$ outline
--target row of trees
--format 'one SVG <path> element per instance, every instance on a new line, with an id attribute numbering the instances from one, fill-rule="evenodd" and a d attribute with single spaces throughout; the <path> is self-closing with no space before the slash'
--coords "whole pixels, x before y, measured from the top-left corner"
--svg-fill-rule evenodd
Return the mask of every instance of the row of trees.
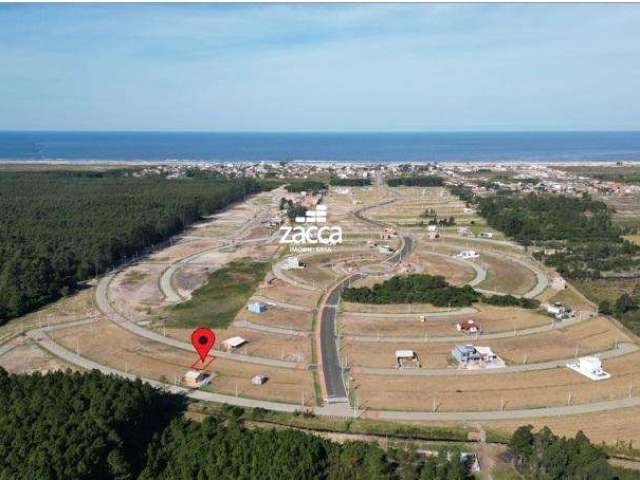
<path id="1" fill-rule="evenodd" d="M 301 205 L 297 205 L 290 199 L 281 198 L 279 206 L 280 210 L 285 210 L 286 214 L 290 221 L 294 221 L 296 217 L 305 217 L 307 209 Z"/>
<path id="2" fill-rule="evenodd" d="M 387 179 L 387 184 L 392 187 L 399 186 L 409 186 L 428 187 L 443 186 L 443 177 L 436 175 L 406 175 L 408 176 L 395 177 Z"/>
<path id="3" fill-rule="evenodd" d="M 396 276 L 370 287 L 352 287 L 342 290 L 342 300 L 359 303 L 382 304 L 428 303 L 442 307 L 455 307 L 468 306 L 480 299 L 481 295 L 470 286 L 456 287 L 449 285 L 442 276 L 434 276 L 426 274 L 413 274 L 405 276 Z"/>
<path id="4" fill-rule="evenodd" d="M 538 300 L 521 297 L 516 297 L 512 295 L 493 295 L 482 299 L 483 303 L 484 303 L 496 306 L 514 306 L 522 308 L 531 309 L 536 309 L 540 306 L 540 302 Z"/>
<path id="5" fill-rule="evenodd" d="M 0 479 L 134 480 L 227 479 L 232 480 L 275 479 L 288 480 L 383 480 L 461 480 L 469 478 L 457 452 L 427 460 L 416 452 L 392 449 L 387 453 L 375 444 L 363 442 L 336 443 L 292 429 L 244 429 L 237 416 L 221 419 L 210 417 L 199 423 L 184 419 L 184 397 L 163 392 L 141 383 L 103 375 L 96 371 L 84 374 L 60 372 L 29 376 L 9 374 L 0 367 Z"/>
<path id="6" fill-rule="evenodd" d="M 330 181 L 331 186 L 346 186 L 357 187 L 370 186 L 372 183 L 369 178 L 342 178 L 335 176 L 331 176 Z"/>
<path id="7" fill-rule="evenodd" d="M 293 181 L 286 185 L 286 190 L 291 193 L 298 193 L 302 192 L 313 193 L 315 194 L 327 189 L 327 185 L 325 182 L 314 180 L 297 180 Z"/>
<path id="8" fill-rule="evenodd" d="M 547 426 L 534 434 L 532 425 L 519 427 L 512 436 L 509 446 L 518 470 L 526 474 L 528 478 L 551 480 L 630 480 L 640 478 L 640 472 L 615 468 L 607 462 L 608 457 L 603 448 L 593 445 L 581 430 L 574 438 L 557 437 Z"/>
<path id="9" fill-rule="evenodd" d="M 25 314 L 76 289 L 79 282 L 106 271 L 126 259 L 141 253 L 181 231 L 187 226 L 232 203 L 272 185 L 249 179 L 203 175 L 171 180 L 158 175 L 135 177 L 130 170 L 119 170 L 106 173 L 67 171 L 21 172 L 0 172 L 0 324 L 11 318 Z"/>
<path id="10" fill-rule="evenodd" d="M 356 303 L 387 304 L 429 303 L 435 306 L 446 307 L 453 307 L 468 306 L 477 301 L 496 306 L 512 306 L 529 309 L 537 309 L 541 303 L 535 299 L 521 298 L 510 295 L 498 295 L 484 296 L 469 286 L 455 287 L 447 283 L 442 276 L 434 276 L 426 274 L 413 274 L 405 276 L 396 276 L 370 287 L 350 287 L 342 290 L 342 300 Z"/>

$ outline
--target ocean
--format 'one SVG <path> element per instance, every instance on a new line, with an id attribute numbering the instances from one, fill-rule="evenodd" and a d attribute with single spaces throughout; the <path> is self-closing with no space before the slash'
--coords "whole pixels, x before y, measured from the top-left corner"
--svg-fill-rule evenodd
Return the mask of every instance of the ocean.
<path id="1" fill-rule="evenodd" d="M 554 162 L 600 161 L 605 162 L 640 160 L 640 131 L 628 132 L 437 132 L 395 133 L 388 132 L 352 133 L 251 133 L 167 132 L 70 132 L 0 131 L 0 161 L 181 161 L 226 162 L 253 161 L 365 162 Z"/>

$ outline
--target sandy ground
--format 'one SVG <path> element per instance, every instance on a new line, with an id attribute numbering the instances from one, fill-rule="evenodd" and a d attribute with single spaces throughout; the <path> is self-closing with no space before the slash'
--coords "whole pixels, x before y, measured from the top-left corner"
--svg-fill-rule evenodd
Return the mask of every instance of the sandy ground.
<path id="1" fill-rule="evenodd" d="M 52 371 L 72 369 L 70 370 L 78 370 L 77 367 L 72 366 L 46 352 L 31 342 L 26 341 L 21 345 L 16 347 L 0 357 L 0 366 L 10 373 L 17 374 L 30 374 L 35 372 L 46 373 Z"/>

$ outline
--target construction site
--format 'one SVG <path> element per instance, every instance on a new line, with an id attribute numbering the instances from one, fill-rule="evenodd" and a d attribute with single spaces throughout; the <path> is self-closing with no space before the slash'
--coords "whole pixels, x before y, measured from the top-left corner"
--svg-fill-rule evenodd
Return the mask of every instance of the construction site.
<path id="1" fill-rule="evenodd" d="M 631 441 L 640 434 L 640 382 L 638 340 L 612 318 L 598 314 L 596 307 L 556 273 L 535 260 L 523 248 L 487 226 L 482 217 L 442 187 L 388 187 L 382 181 L 370 186 L 330 189 L 320 198 L 326 215 L 317 220 L 341 229 L 342 242 L 300 252 L 280 242 L 284 220 L 279 205 L 281 198 L 301 199 L 283 188 L 258 194 L 202 221 L 151 254 L 133 260 L 94 281 L 82 291 L 0 328 L 0 365 L 12 372 L 97 369 L 171 388 L 198 400 L 287 412 L 308 411 L 319 416 L 372 419 L 435 425 L 469 425 L 509 432 L 521 424 L 550 425 L 557 434 L 574 435 L 579 426 L 595 442 Z M 371 287 L 393 277 L 415 273 L 441 276 L 452 286 L 468 286 L 485 295 L 507 295 L 539 301 L 541 307 L 533 309 L 477 303 L 463 307 L 437 307 L 429 303 L 371 304 L 342 301 L 341 290 L 347 287 Z M 189 339 L 194 326 L 210 326 L 218 337 L 205 376 L 188 372 L 196 357 Z M 222 270 L 241 286 L 222 300 L 208 303 L 202 289 Z M 442 218 L 455 217 L 455 225 L 425 229 L 423 213 L 427 210 Z M 266 269 L 257 276 L 233 270 L 248 262 Z"/>

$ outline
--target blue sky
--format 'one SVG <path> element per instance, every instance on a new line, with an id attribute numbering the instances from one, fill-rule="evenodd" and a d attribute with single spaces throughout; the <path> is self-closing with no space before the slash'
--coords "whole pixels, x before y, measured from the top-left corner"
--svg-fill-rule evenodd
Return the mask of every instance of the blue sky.
<path id="1" fill-rule="evenodd" d="M 127 4 L 0 4 L 0 129 L 226 130 L 640 130 L 640 5 L 466 4 L 340 5 L 296 4 L 217 5 Z"/>

